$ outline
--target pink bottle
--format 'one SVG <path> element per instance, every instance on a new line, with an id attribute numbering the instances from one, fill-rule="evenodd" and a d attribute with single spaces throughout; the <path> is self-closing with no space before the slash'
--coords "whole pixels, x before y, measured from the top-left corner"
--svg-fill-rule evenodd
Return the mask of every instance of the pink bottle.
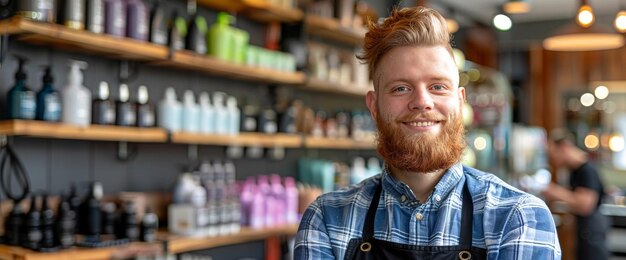
<path id="1" fill-rule="evenodd" d="M 272 214 L 274 218 L 274 225 L 282 225 L 286 224 L 286 201 L 285 190 L 281 183 L 281 177 L 276 174 L 272 174 L 270 178 L 271 184 L 271 193 L 274 200 L 274 205 Z"/>
<path id="2" fill-rule="evenodd" d="M 296 224 L 299 222 L 298 209 L 298 192 L 295 181 L 294 177 L 285 177 L 284 181 L 285 185 L 285 201 L 286 203 L 285 208 L 287 213 L 286 216 L 286 222 L 289 224 Z"/>

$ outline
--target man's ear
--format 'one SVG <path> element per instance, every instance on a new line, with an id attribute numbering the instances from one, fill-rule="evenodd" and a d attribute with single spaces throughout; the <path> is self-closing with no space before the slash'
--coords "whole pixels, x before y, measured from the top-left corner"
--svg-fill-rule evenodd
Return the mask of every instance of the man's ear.
<path id="1" fill-rule="evenodd" d="M 378 116 L 377 113 L 378 112 L 377 107 L 377 99 L 376 92 L 374 91 L 368 91 L 367 95 L 366 96 L 366 104 L 368 108 L 373 119 L 376 120 L 377 116 Z"/>
<path id="2" fill-rule="evenodd" d="M 464 87 L 459 87 L 458 89 L 458 93 L 461 106 L 466 100 L 466 96 L 465 89 Z"/>

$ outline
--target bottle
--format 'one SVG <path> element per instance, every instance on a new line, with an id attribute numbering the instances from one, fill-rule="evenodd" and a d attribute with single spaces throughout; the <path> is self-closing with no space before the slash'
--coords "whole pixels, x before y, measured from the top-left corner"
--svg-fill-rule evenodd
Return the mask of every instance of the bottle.
<path id="1" fill-rule="evenodd" d="M 298 223 L 298 190 L 296 186 L 295 179 L 292 177 L 285 177 L 284 181 L 285 185 L 285 204 L 286 202 L 285 209 L 287 213 L 286 218 L 287 224 L 294 224 Z"/>
<path id="2" fill-rule="evenodd" d="M 79 223 L 80 233 L 86 236 L 86 240 L 93 240 L 98 238 L 101 233 L 101 221 L 102 221 L 100 208 L 101 206 L 101 199 L 103 195 L 103 191 L 102 186 L 99 182 L 92 182 L 90 185 L 90 189 L 86 198 L 82 202 L 79 209 L 80 213 L 80 217 L 78 219 Z"/>
<path id="3" fill-rule="evenodd" d="M 159 126 L 171 132 L 175 132 L 180 131 L 181 127 L 181 114 L 182 108 L 180 102 L 176 98 L 176 93 L 174 87 L 167 87 L 164 97 L 159 103 L 157 116 L 158 116 L 157 122 Z"/>
<path id="4" fill-rule="evenodd" d="M 237 106 L 237 101 L 235 97 L 231 96 L 230 95 L 227 99 L 228 122 L 228 134 L 232 135 L 236 135 L 239 134 L 240 118 L 240 111 L 238 107 Z"/>
<path id="5" fill-rule="evenodd" d="M 147 8 L 145 4 L 142 0 L 127 0 L 126 4 L 127 14 L 126 36 L 135 39 L 143 41 L 148 41 L 149 25 L 149 13 Z"/>
<path id="6" fill-rule="evenodd" d="M 264 175 L 257 176 L 258 190 L 263 198 L 263 203 L 264 209 L 263 213 L 264 227 L 273 227 L 275 224 L 275 218 L 274 214 L 275 210 L 274 209 L 276 204 L 275 203 L 274 198 L 271 193 L 271 187 L 269 183 L 268 176 Z"/>
<path id="7" fill-rule="evenodd" d="M 86 0 L 86 7 L 85 26 L 86 30 L 98 34 L 104 33 L 105 21 L 105 13 L 104 0 Z"/>
<path id="8" fill-rule="evenodd" d="M 15 75 L 15 83 L 14 87 L 10 89 L 7 95 L 8 115 L 6 116 L 10 119 L 35 119 L 35 95 L 25 84 L 27 75 L 24 71 L 24 65 L 26 62 L 26 58 L 19 56 L 15 56 L 18 61 L 18 69 Z"/>
<path id="9" fill-rule="evenodd" d="M 124 2 L 121 0 L 105 0 L 105 33 L 113 36 L 122 37 L 126 36 L 126 10 Z"/>
<path id="10" fill-rule="evenodd" d="M 273 134 L 277 132 L 277 118 L 276 113 L 273 109 L 269 108 L 265 108 L 259 115 L 258 124 L 258 128 L 259 126 L 258 132 L 269 134 Z"/>
<path id="11" fill-rule="evenodd" d="M 85 0 L 61 0 L 59 8 L 58 17 L 59 23 L 70 29 L 83 30 L 85 27 Z"/>
<path id="12" fill-rule="evenodd" d="M 140 236 L 140 240 L 146 242 L 155 242 L 159 223 L 158 216 L 148 207 L 146 210 L 141 222 Z"/>
<path id="13" fill-rule="evenodd" d="M 200 116 L 199 123 L 199 132 L 205 134 L 210 134 L 215 132 L 215 121 L 214 110 L 210 103 L 210 98 L 208 92 L 202 92 L 199 97 Z"/>
<path id="14" fill-rule="evenodd" d="M 56 21 L 56 7 L 55 0 L 20 0 L 15 2 L 17 2 L 16 15 L 22 17 L 33 20 L 42 22 L 55 23 Z"/>
<path id="15" fill-rule="evenodd" d="M 119 222 L 116 226 L 117 229 L 116 234 L 116 238 L 126 238 L 131 241 L 135 241 L 139 239 L 139 224 L 137 218 L 137 212 L 135 204 L 131 201 L 126 201 L 123 205 L 121 214 L 120 215 Z"/>
<path id="16" fill-rule="evenodd" d="M 20 201 L 14 201 L 13 209 L 9 214 L 5 220 L 4 225 L 5 234 L 4 235 L 5 243 L 12 245 L 16 245 L 14 246 L 20 245 L 21 236 L 24 223 L 25 214 L 22 209 L 20 205 Z"/>
<path id="17" fill-rule="evenodd" d="M 228 61 L 231 52 L 232 44 L 232 29 L 229 25 L 234 22 L 235 18 L 227 13 L 221 12 L 217 14 L 217 18 L 216 21 L 209 30 L 208 39 L 209 47 L 208 51 L 209 55 L 217 58 L 221 60 Z"/>
<path id="18" fill-rule="evenodd" d="M 40 248 L 40 243 L 42 238 L 41 225 L 41 216 L 38 208 L 37 207 L 37 196 L 32 194 L 30 207 L 29 212 L 25 215 L 24 222 L 23 230 L 21 234 L 21 246 L 31 249 L 36 250 Z"/>
<path id="19" fill-rule="evenodd" d="M 61 110 L 60 95 L 58 91 L 54 90 L 52 85 L 53 81 L 53 78 L 51 74 L 51 70 L 49 66 L 47 66 L 43 78 L 43 86 L 41 90 L 37 93 L 36 115 L 36 119 L 39 120 L 55 122 L 59 121 L 61 117 Z"/>
<path id="20" fill-rule="evenodd" d="M 287 213 L 286 215 L 286 202 L 285 189 L 281 183 L 281 177 L 275 173 L 270 176 L 271 196 L 273 197 L 274 203 L 273 208 L 273 212 L 270 213 L 274 219 L 274 225 L 284 225 L 286 222 Z"/>
<path id="21" fill-rule="evenodd" d="M 101 234 L 115 234 L 116 230 L 115 231 L 116 217 L 116 207 L 115 203 L 111 202 L 107 202 L 102 206 L 101 213 L 102 220 L 101 229 Z"/>
<path id="22" fill-rule="evenodd" d="M 185 19 L 183 17 L 179 16 L 176 10 L 174 10 L 171 17 L 170 21 L 168 25 L 168 44 L 172 50 L 180 50 L 185 49 L 185 39 L 187 32 L 187 27 Z"/>
<path id="23" fill-rule="evenodd" d="M 207 55 L 207 44 L 206 42 L 208 29 L 208 25 L 206 19 L 202 16 L 197 13 L 196 8 L 196 0 L 188 0 L 188 13 L 192 17 L 188 25 L 188 32 L 185 39 L 185 48 L 202 55 Z"/>
<path id="24" fill-rule="evenodd" d="M 246 60 L 246 54 L 249 43 L 249 33 L 241 29 L 235 28 L 231 28 L 230 32 L 231 34 L 231 43 L 232 45 L 230 49 L 229 60 L 237 64 L 245 64 Z"/>
<path id="25" fill-rule="evenodd" d="M 246 104 L 243 108 L 241 116 L 240 131 L 243 132 L 253 132 L 257 131 L 257 120 L 259 112 L 257 111 L 259 110 L 257 106 L 250 104 Z"/>
<path id="26" fill-rule="evenodd" d="M 136 123 L 136 112 L 135 107 L 133 103 L 129 102 L 129 97 L 130 93 L 129 88 L 127 84 L 121 83 L 119 89 L 119 97 L 116 103 L 116 125 L 123 126 L 134 126 Z"/>
<path id="27" fill-rule="evenodd" d="M 149 36 L 149 41 L 153 43 L 163 45 L 167 45 L 168 41 L 167 34 L 168 36 L 168 29 L 167 20 L 165 16 L 165 11 L 160 1 L 156 1 L 154 7 L 153 7 L 150 15 Z"/>
<path id="28" fill-rule="evenodd" d="M 68 196 L 68 199 L 62 200 L 60 202 L 57 210 L 56 233 L 56 244 L 63 248 L 67 248 L 73 246 L 75 241 L 76 221 L 76 213 L 71 209 Z"/>
<path id="29" fill-rule="evenodd" d="M 83 75 L 80 68 L 86 68 L 86 63 L 82 61 L 71 61 L 70 69 L 68 73 L 68 84 L 62 91 L 62 121 L 65 123 L 83 127 L 89 126 L 91 119 L 91 92 L 83 85 Z"/>
<path id="30" fill-rule="evenodd" d="M 42 234 L 41 244 L 41 248 L 52 249 L 55 245 L 55 234 L 54 221 L 55 223 L 54 211 L 49 207 L 48 200 L 48 195 L 44 194 L 42 198 L 41 214 L 41 222 L 42 226 L 41 230 Z"/>
<path id="31" fill-rule="evenodd" d="M 17 1 L 15 0 L 6 0 L 0 2 L 0 20 L 3 20 L 14 16 L 15 14 L 15 6 Z"/>
<path id="32" fill-rule="evenodd" d="M 228 134 L 229 123 L 228 118 L 228 111 L 224 105 L 224 101 L 226 94 L 222 92 L 214 92 L 213 95 L 213 101 L 215 112 L 215 129 L 217 134 Z"/>
<path id="33" fill-rule="evenodd" d="M 194 93 L 190 90 L 186 90 L 184 94 L 183 110 L 182 115 L 182 129 L 184 132 L 195 133 L 199 132 L 199 108 L 194 99 Z"/>
<path id="34" fill-rule="evenodd" d="M 115 108 L 113 102 L 109 98 L 109 84 L 105 81 L 101 81 L 99 85 L 98 96 L 93 100 L 92 105 L 92 124 L 111 125 L 115 124 Z"/>
<path id="35" fill-rule="evenodd" d="M 153 106 L 149 103 L 149 96 L 147 86 L 141 85 L 138 89 L 138 93 L 136 107 L 137 114 L 136 119 L 136 123 L 137 127 L 153 127 L 155 123 L 155 119 L 154 110 Z"/>

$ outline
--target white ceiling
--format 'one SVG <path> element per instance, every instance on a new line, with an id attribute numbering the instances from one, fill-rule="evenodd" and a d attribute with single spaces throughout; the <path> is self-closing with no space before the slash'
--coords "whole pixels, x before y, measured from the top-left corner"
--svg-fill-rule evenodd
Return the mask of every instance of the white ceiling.
<path id="1" fill-rule="evenodd" d="M 490 24 L 492 18 L 495 14 L 499 6 L 507 0 L 432 0 L 427 3 L 445 14 L 447 12 L 445 6 L 453 8 L 456 18 L 463 24 L 468 19 L 478 20 L 486 24 Z M 573 18 L 580 4 L 580 0 L 525 0 L 530 4 L 531 8 L 530 12 L 525 14 L 519 14 L 510 16 L 514 23 L 519 23 L 540 21 L 559 20 Z M 593 8 L 598 20 L 607 19 L 610 17 L 614 17 L 620 8 L 626 9 L 626 0 L 587 0 L 587 3 Z"/>

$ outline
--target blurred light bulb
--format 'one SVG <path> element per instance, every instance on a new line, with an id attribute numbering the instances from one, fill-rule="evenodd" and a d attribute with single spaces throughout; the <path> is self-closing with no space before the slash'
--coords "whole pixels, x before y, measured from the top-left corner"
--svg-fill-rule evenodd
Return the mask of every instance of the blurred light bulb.
<path id="1" fill-rule="evenodd" d="M 459 27 L 459 25 L 457 21 L 451 18 L 445 18 L 447 28 L 449 33 L 454 33 L 458 31 Z"/>
<path id="2" fill-rule="evenodd" d="M 620 32 L 622 33 L 626 32 L 626 11 L 620 11 L 616 16 L 614 23 L 615 28 Z"/>
<path id="3" fill-rule="evenodd" d="M 594 92 L 596 98 L 599 99 L 604 99 L 609 96 L 609 91 L 607 87 L 602 85 L 601 85 L 597 87 L 596 88 Z"/>
<path id="4" fill-rule="evenodd" d="M 588 5 L 582 5 L 579 9 L 577 14 L 577 18 L 576 20 L 578 24 L 585 28 L 586 28 L 592 25 L 595 19 L 595 17 L 593 13 L 593 9 Z"/>
<path id="5" fill-rule="evenodd" d="M 589 93 L 586 93 L 581 96 L 580 101 L 583 106 L 588 107 L 592 106 L 595 100 L 594 95 L 593 95 Z"/>
<path id="6" fill-rule="evenodd" d="M 598 136 L 592 133 L 591 133 L 587 135 L 584 140 L 585 147 L 586 147 L 589 149 L 593 150 L 599 147 L 599 140 Z"/>
<path id="7" fill-rule="evenodd" d="M 512 26 L 512 21 L 507 15 L 501 14 L 497 14 L 499 15 L 494 16 L 493 21 L 494 26 L 498 29 L 502 31 L 508 31 Z"/>
<path id="8" fill-rule="evenodd" d="M 609 140 L 609 149 L 614 152 L 619 152 L 623 150 L 625 146 L 625 142 L 624 137 L 618 134 L 614 135 L 612 135 Z"/>
<path id="9" fill-rule="evenodd" d="M 477 137 L 474 141 L 474 147 L 479 151 L 481 151 L 485 149 L 487 144 L 487 142 L 485 138 L 483 137 Z"/>

